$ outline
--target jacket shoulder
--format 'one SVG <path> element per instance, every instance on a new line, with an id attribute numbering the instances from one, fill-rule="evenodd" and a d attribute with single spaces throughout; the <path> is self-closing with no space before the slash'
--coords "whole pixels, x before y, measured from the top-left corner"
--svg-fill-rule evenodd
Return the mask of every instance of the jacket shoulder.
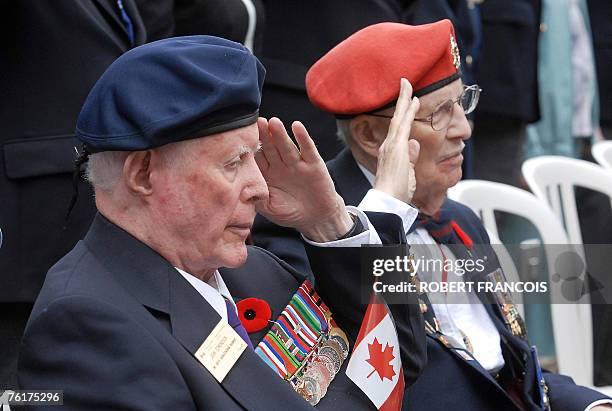
<path id="1" fill-rule="evenodd" d="M 79 241 L 73 249 L 50 268 L 46 276 L 45 281 L 34 306 L 33 314 L 50 304 L 55 300 L 73 295 L 78 295 L 89 296 L 98 298 L 104 294 L 99 291 L 107 289 L 111 283 L 110 276 L 104 274 L 106 270 L 93 254 L 88 250 L 83 241 Z"/>

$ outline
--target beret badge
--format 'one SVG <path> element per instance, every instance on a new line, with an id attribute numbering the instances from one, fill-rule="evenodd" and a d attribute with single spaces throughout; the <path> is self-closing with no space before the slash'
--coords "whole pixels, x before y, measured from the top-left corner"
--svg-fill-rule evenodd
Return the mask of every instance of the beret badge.
<path id="1" fill-rule="evenodd" d="M 453 58 L 453 64 L 458 71 L 461 65 L 459 49 L 456 41 L 453 35 L 451 33 L 450 38 L 450 44 L 451 54 Z"/>

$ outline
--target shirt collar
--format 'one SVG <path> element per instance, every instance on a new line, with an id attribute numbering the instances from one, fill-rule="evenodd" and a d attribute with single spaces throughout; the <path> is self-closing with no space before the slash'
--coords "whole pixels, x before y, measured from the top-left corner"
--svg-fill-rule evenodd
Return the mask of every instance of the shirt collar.
<path id="1" fill-rule="evenodd" d="M 375 179 L 375 175 L 358 162 L 357 163 L 357 164 L 359 168 L 362 172 L 372 187 L 374 186 Z"/>
<path id="2" fill-rule="evenodd" d="M 227 308 L 225 303 L 226 299 L 236 310 L 236 307 L 230 292 L 217 269 L 206 283 L 205 282 L 181 269 L 174 267 L 215 310 L 226 322 L 227 320 Z"/>

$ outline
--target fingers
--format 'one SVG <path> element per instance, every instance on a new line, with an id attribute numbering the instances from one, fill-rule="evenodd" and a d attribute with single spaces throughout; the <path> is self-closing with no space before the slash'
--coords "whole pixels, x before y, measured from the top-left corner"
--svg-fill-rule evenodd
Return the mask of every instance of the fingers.
<path id="1" fill-rule="evenodd" d="M 264 177 L 266 176 L 267 171 L 269 167 L 269 164 L 263 152 L 263 150 L 260 150 L 255 154 L 254 158 L 259 169 Z"/>
<path id="2" fill-rule="evenodd" d="M 282 122 L 277 118 L 272 118 L 269 122 L 269 129 L 272 137 L 271 141 L 275 148 L 281 160 L 287 165 L 295 164 L 299 160 L 300 156 L 299 151 L 289 136 Z"/>
<path id="3" fill-rule="evenodd" d="M 398 131 L 405 131 L 409 139 L 410 130 L 415 117 L 420 107 L 420 102 L 418 98 L 414 97 L 411 102 L 402 119 Z M 397 133 L 403 135 L 404 132 Z"/>
<path id="4" fill-rule="evenodd" d="M 400 81 L 400 91 L 395 110 L 392 118 L 390 124 L 389 129 L 387 135 L 387 139 L 391 138 L 396 135 L 399 124 L 401 121 L 400 117 L 401 117 L 404 111 L 404 107 L 406 103 L 406 83 L 403 78 Z"/>
<path id="5" fill-rule="evenodd" d="M 257 121 L 258 128 L 260 141 L 262 148 L 255 153 L 254 157 L 259 169 L 265 177 L 267 171 L 269 167 L 269 163 L 264 153 L 263 148 L 263 139 L 269 134 L 268 127 L 268 122 L 266 118 L 260 117 Z"/>
<path id="6" fill-rule="evenodd" d="M 292 122 L 292 130 L 298 144 L 301 156 L 304 161 L 311 163 L 311 162 L 322 161 L 322 160 L 314 142 L 310 136 L 305 126 L 299 121 Z"/>
<path id="7" fill-rule="evenodd" d="M 258 120 L 259 136 L 262 147 L 261 154 L 262 152 L 268 166 L 281 161 L 280 156 L 276 148 L 269 129 L 269 122 L 263 118 L 262 120 Z"/>
<path id="8" fill-rule="evenodd" d="M 267 119 L 263 117 L 259 117 L 257 121 L 257 123 L 259 134 L 260 140 L 264 134 L 266 137 L 269 133 L 268 126 L 268 121 Z"/>
<path id="9" fill-rule="evenodd" d="M 403 78 L 400 81 L 400 91 L 393 117 L 391 121 L 387 137 L 393 138 L 397 136 L 399 131 L 404 127 L 405 127 L 407 111 L 411 109 L 413 105 L 414 99 L 411 99 L 413 89 L 410 83 L 407 79 Z M 410 123 L 415 116 L 413 115 Z M 417 114 L 415 110 L 414 114 Z"/>

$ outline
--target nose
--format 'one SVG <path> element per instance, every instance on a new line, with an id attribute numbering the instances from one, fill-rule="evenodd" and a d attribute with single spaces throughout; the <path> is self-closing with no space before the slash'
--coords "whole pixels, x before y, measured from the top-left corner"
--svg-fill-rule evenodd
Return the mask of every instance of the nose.
<path id="1" fill-rule="evenodd" d="M 456 103 L 452 114 L 452 118 L 447 130 L 447 138 L 452 139 L 457 139 L 466 140 L 471 137 L 472 130 L 468 120 L 463 109 L 459 103 Z"/>
<path id="2" fill-rule="evenodd" d="M 268 198 L 269 193 L 267 184 L 253 157 L 251 156 L 247 163 L 246 178 L 247 180 L 244 188 L 242 192 L 242 201 L 254 203 Z"/>

